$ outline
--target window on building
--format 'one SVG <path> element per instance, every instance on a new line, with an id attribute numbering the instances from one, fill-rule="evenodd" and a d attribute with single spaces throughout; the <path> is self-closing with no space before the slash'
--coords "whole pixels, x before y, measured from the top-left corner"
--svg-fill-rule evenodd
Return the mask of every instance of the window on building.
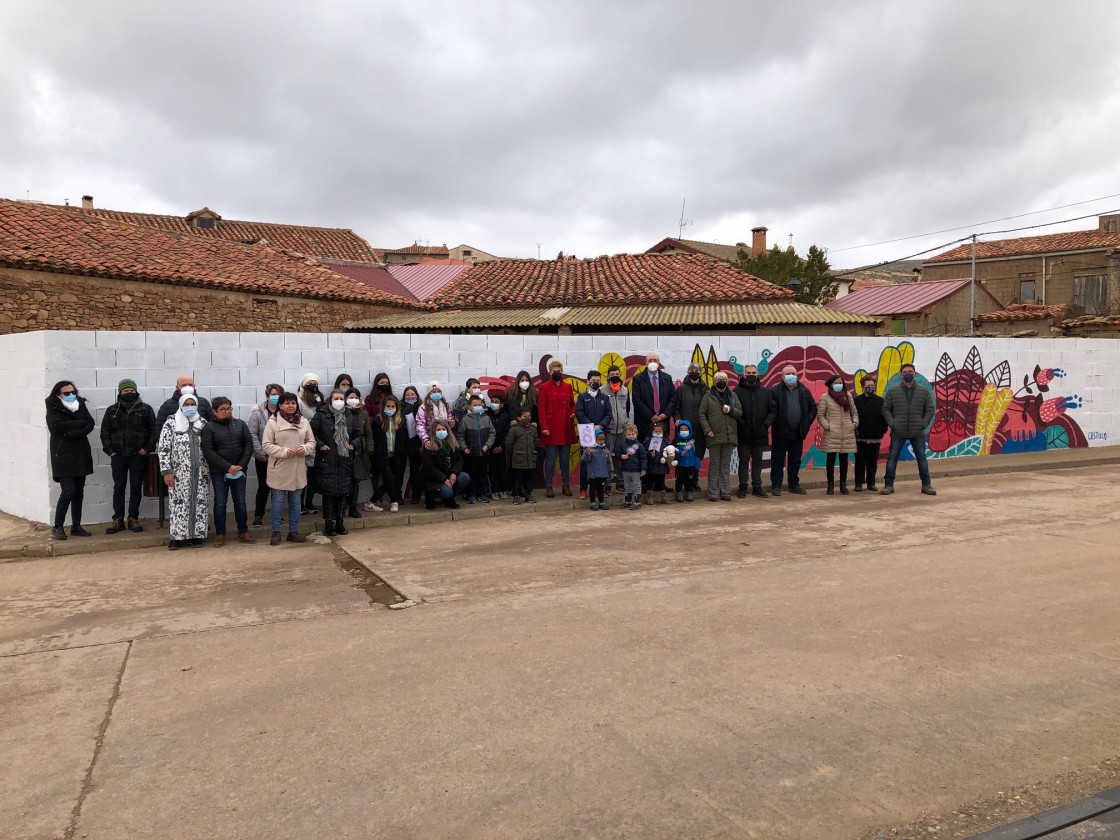
<path id="1" fill-rule="evenodd" d="M 194 219 L 194 226 L 199 229 L 214 229 L 216 221 L 214 218 L 205 216 L 199 216 Z"/>
<path id="2" fill-rule="evenodd" d="M 465 257 L 469 257 L 473 256 L 473 250 L 463 250 L 462 252 L 462 256 Z"/>
<path id="3" fill-rule="evenodd" d="M 1036 284 L 1035 274 L 1019 274 L 1019 287 L 1018 298 L 1021 303 L 1033 303 L 1036 299 Z"/>
<path id="4" fill-rule="evenodd" d="M 1105 280 L 1104 275 L 1083 275 L 1073 277 L 1073 303 L 1084 308 L 1085 314 L 1101 315 L 1106 313 Z"/>
<path id="5" fill-rule="evenodd" d="M 892 335 L 906 335 L 906 319 L 892 319 L 890 328 Z"/>

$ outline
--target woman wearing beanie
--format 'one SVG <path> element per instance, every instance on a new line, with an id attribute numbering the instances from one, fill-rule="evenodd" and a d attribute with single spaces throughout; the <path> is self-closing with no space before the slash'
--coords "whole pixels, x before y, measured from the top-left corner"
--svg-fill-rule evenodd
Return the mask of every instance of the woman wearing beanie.
<path id="1" fill-rule="evenodd" d="M 55 384 L 46 400 L 46 422 L 50 435 L 52 478 L 61 485 L 61 493 L 57 502 L 52 537 L 57 540 L 67 540 L 64 527 L 67 510 L 71 515 L 71 536 L 93 536 L 81 526 L 83 500 L 86 477 L 93 473 L 92 451 L 88 439 L 96 424 L 88 409 L 85 399 L 79 396 L 76 386 L 72 382 L 64 380 Z"/>
<path id="2" fill-rule="evenodd" d="M 127 530 L 140 533 L 144 529 L 138 522 L 143 489 L 142 484 L 148 454 L 155 451 L 157 434 L 155 410 L 141 400 L 134 379 L 123 379 L 118 384 L 118 398 L 116 403 L 108 408 L 102 420 L 100 435 L 103 451 L 109 456 L 113 481 L 113 508 L 112 523 L 106 530 L 106 534 L 117 534 L 126 528 L 124 504 L 126 484 L 129 490 Z"/>
<path id="3" fill-rule="evenodd" d="M 199 399 L 193 393 L 180 396 L 178 412 L 169 417 L 160 433 L 158 448 L 160 467 L 166 485 L 169 489 L 169 550 L 177 550 L 184 541 L 192 548 L 201 548 L 208 529 L 210 498 L 210 469 L 202 451 L 201 432 L 206 423 L 199 411 Z"/>

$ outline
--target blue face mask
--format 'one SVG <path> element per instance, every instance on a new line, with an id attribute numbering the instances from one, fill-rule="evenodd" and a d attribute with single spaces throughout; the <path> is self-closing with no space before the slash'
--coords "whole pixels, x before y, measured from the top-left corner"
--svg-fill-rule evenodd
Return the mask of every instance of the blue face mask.
<path id="1" fill-rule="evenodd" d="M 227 473 L 225 476 L 225 480 L 235 480 L 243 478 L 244 474 L 243 472 L 239 472 L 234 474 Z"/>
<path id="2" fill-rule="evenodd" d="M 389 417 L 393 417 L 396 413 L 396 409 L 385 409 L 384 411 L 385 415 Z"/>
<path id="3" fill-rule="evenodd" d="M 842 383 L 834 383 L 831 387 L 834 392 L 838 393 L 842 391 L 844 387 Z"/>
<path id="4" fill-rule="evenodd" d="M 194 417 L 197 413 L 198 410 L 196 406 L 184 406 L 182 409 L 182 413 L 189 418 Z"/>
<path id="5" fill-rule="evenodd" d="M 679 430 L 679 437 L 683 439 L 687 439 L 690 435 L 690 430 L 683 428 Z"/>
<path id="6" fill-rule="evenodd" d="M 275 406 L 279 404 L 279 399 L 280 399 L 279 395 L 272 395 L 267 399 L 271 406 Z"/>
<path id="7" fill-rule="evenodd" d="M 784 383 L 788 385 L 793 385 L 797 383 L 797 375 L 784 375 L 783 378 Z"/>
<path id="8" fill-rule="evenodd" d="M 78 398 L 76 394 L 68 394 L 62 397 L 62 401 L 68 404 L 72 404 L 76 403 Z"/>
<path id="9" fill-rule="evenodd" d="M 482 406 L 474 406 L 472 409 L 472 414 L 479 415 L 483 414 L 484 410 Z"/>
<path id="10" fill-rule="evenodd" d="M 500 407 L 500 403 L 491 403 L 490 406 L 491 410 L 496 412 L 499 411 Z"/>
<path id="11" fill-rule="evenodd" d="M 435 435 L 437 439 L 441 440 L 445 440 L 448 436 L 448 430 L 441 429 L 436 431 Z"/>
<path id="12" fill-rule="evenodd" d="M 434 392 L 430 394 L 430 399 L 434 402 L 439 402 L 443 397 L 442 393 L 438 392 Z"/>
<path id="13" fill-rule="evenodd" d="M 906 382 L 912 382 L 915 377 L 912 372 L 908 372 L 901 375 L 902 380 Z"/>

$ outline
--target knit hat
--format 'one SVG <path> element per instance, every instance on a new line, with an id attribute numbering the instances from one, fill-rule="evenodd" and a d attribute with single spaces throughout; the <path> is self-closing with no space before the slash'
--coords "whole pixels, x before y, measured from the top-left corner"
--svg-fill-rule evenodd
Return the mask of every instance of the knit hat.
<path id="1" fill-rule="evenodd" d="M 432 379 L 427 384 L 427 390 L 430 394 L 431 390 L 438 389 L 442 391 L 442 389 L 439 381 Z"/>
<path id="2" fill-rule="evenodd" d="M 131 388 L 135 390 L 137 389 L 137 385 L 133 379 L 126 378 L 119 381 L 117 389 L 118 394 L 126 388 Z"/>
<path id="3" fill-rule="evenodd" d="M 300 387 L 302 388 L 306 386 L 308 382 L 314 381 L 314 382 L 318 383 L 319 379 L 318 375 L 314 373 L 308 372 L 301 377 L 300 382 Z"/>

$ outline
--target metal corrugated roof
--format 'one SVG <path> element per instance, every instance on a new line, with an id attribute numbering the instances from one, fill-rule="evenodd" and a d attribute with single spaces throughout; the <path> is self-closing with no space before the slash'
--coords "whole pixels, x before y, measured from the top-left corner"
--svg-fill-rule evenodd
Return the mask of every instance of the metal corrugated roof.
<path id="1" fill-rule="evenodd" d="M 412 300 L 419 300 L 408 288 L 383 267 L 369 264 L 345 263 L 321 259 L 320 262 L 335 272 L 365 284 L 389 293 Z"/>
<path id="2" fill-rule="evenodd" d="M 971 281 L 967 278 L 953 280 L 928 281 L 867 287 L 826 304 L 827 309 L 871 316 L 884 316 L 919 312 L 968 287 Z M 978 282 L 977 294 L 983 294 L 997 303 L 999 307 L 1003 306 Z"/>
<path id="3" fill-rule="evenodd" d="M 386 267 L 392 276 L 413 294 L 418 300 L 425 301 L 470 267 L 469 265 L 455 264 L 422 263 L 407 265 L 393 265 Z"/>
<path id="4" fill-rule="evenodd" d="M 691 326 L 746 324 L 776 325 L 879 324 L 878 318 L 796 302 L 775 303 L 639 305 L 631 306 L 593 306 L 568 308 L 506 308 L 444 311 L 392 316 L 347 324 L 346 329 L 420 329 L 499 328 L 550 326 Z"/>

